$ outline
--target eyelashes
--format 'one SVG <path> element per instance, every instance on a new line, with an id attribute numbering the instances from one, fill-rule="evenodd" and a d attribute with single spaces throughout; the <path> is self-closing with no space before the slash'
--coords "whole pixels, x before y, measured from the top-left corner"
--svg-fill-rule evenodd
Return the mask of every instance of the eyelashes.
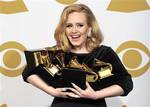
<path id="1" fill-rule="evenodd" d="M 66 25 L 67 28 L 72 27 L 72 25 Z"/>
<path id="2" fill-rule="evenodd" d="M 75 26 L 75 27 L 79 28 L 77 27 L 83 27 L 85 25 L 83 24 L 77 23 Z M 66 28 L 69 28 L 74 27 L 74 25 L 72 24 L 68 24 L 67 23 Z"/>
<path id="3" fill-rule="evenodd" d="M 81 27 L 85 26 L 82 24 L 77 25 L 80 27 Z"/>

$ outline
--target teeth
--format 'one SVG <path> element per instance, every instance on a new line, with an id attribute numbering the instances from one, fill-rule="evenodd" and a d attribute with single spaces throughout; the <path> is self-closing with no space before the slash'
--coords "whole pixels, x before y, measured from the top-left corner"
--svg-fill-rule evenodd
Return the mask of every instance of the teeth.
<path id="1" fill-rule="evenodd" d="M 70 37 L 75 38 L 81 37 L 78 35 L 73 35 Z"/>

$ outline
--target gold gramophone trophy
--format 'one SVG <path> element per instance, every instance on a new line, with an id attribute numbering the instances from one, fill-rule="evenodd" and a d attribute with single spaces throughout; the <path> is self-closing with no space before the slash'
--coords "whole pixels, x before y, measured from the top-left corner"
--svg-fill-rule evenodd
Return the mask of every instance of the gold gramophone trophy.
<path id="1" fill-rule="evenodd" d="M 102 79 L 113 75 L 112 72 L 112 65 L 109 63 L 104 62 L 97 59 L 94 59 L 94 61 L 93 66 L 98 68 L 98 74 L 101 80 Z"/>
<path id="2" fill-rule="evenodd" d="M 71 59 L 68 65 L 68 67 L 77 68 L 82 69 L 86 74 L 86 81 L 89 82 L 96 82 L 96 81 L 110 76 L 113 75 L 112 72 L 112 65 L 108 63 L 106 63 L 97 59 L 94 59 L 93 68 L 94 69 L 89 68 L 85 63 L 81 64 L 77 61 L 75 57 Z"/>
<path id="3" fill-rule="evenodd" d="M 51 56 L 49 55 L 48 50 L 44 50 L 39 52 L 34 52 L 35 64 L 37 66 L 41 64 L 42 64 L 44 69 L 52 76 L 53 76 L 60 71 L 60 67 L 57 65 L 53 65 L 51 60 L 52 60 Z"/>
<path id="4" fill-rule="evenodd" d="M 59 54 L 56 54 L 59 50 L 57 48 L 53 47 L 48 47 L 48 48 L 37 50 L 29 50 L 25 51 L 26 60 L 27 62 L 27 66 L 30 71 L 32 71 L 32 70 L 40 65 L 42 65 L 45 70 L 52 76 L 54 77 L 54 76 L 57 72 L 58 74 L 61 68 L 60 66 L 63 66 L 63 56 L 64 58 L 63 54 L 60 53 L 63 53 L 61 52 L 60 51 Z M 54 66 L 53 61 L 54 59 L 58 61 L 56 62 L 59 62 L 59 64 L 55 64 Z M 62 54 L 60 55 L 58 55 L 60 54 Z"/>
<path id="5" fill-rule="evenodd" d="M 76 57 L 73 57 L 69 62 L 67 66 L 64 61 L 65 55 L 64 51 L 54 48 L 46 48 L 46 49 L 30 51 L 25 51 L 25 54 L 27 62 L 28 73 L 32 72 L 35 68 L 34 72 L 38 74 L 44 80 L 49 84 L 55 87 L 72 87 L 71 83 L 74 83 L 81 87 L 83 89 L 85 89 L 85 81 L 93 83 L 97 81 L 110 76 L 113 75 L 112 72 L 112 65 L 108 63 L 106 63 L 97 59 L 94 59 L 93 63 L 91 63 L 92 65 L 91 66 L 93 67 L 90 67 L 84 63 L 80 64 L 77 60 Z M 36 69 L 39 67 L 41 69 Z"/>

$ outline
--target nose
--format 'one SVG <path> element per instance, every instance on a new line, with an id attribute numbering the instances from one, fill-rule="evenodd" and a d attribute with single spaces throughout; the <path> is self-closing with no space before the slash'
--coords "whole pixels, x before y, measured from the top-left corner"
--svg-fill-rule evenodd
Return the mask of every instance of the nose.
<path id="1" fill-rule="evenodd" d="M 75 33 L 77 32 L 77 29 L 75 25 L 73 28 L 72 26 L 72 32 Z"/>

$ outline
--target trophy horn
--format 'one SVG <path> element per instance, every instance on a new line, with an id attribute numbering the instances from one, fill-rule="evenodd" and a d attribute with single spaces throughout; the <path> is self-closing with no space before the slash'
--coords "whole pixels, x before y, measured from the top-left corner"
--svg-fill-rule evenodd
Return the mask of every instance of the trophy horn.
<path id="1" fill-rule="evenodd" d="M 70 60 L 69 65 L 69 67 L 82 69 L 82 65 L 77 61 L 76 57 L 74 57 Z"/>

